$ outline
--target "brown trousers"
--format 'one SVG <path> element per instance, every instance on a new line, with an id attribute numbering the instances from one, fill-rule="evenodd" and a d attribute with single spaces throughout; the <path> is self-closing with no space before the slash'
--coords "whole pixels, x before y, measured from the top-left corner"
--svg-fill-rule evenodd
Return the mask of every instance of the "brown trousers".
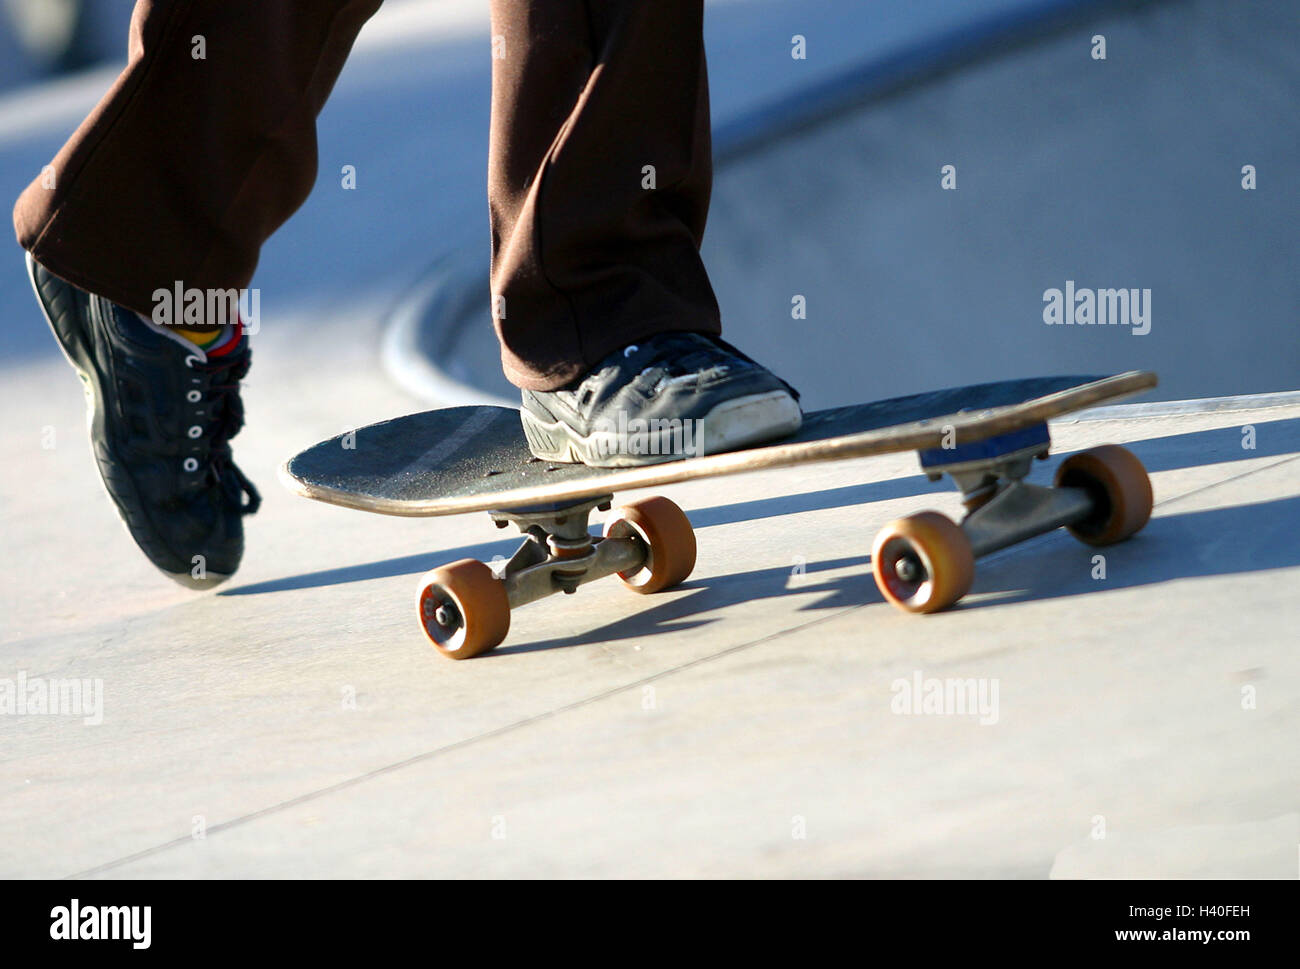
<path id="1" fill-rule="evenodd" d="M 578 376 L 609 352 L 652 333 L 669 330 L 720 331 L 717 305 L 699 254 L 711 186 L 708 92 L 702 38 L 702 0 L 493 0 L 493 87 L 489 185 L 493 310 L 507 377 L 522 388 L 553 389 Z M 316 122 L 359 31 L 383 0 L 138 0 L 131 25 L 129 65 L 55 158 L 51 168 L 22 193 L 13 212 L 18 241 L 47 269 L 78 286 L 143 313 L 151 313 L 154 291 L 173 287 L 244 288 L 251 282 L 261 245 L 306 199 L 317 177 Z M 193 56 L 198 37 L 206 47 L 206 59 Z"/>

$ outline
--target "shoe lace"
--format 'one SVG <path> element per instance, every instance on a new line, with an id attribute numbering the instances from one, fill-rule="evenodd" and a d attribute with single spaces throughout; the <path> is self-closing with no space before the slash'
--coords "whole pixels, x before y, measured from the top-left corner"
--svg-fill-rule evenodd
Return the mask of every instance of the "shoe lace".
<path id="1" fill-rule="evenodd" d="M 707 336 L 691 332 L 665 334 L 655 339 L 648 349 L 649 353 L 640 362 L 642 370 L 661 369 L 670 378 L 689 374 L 718 364 L 719 349 L 756 367 L 762 367 L 756 361 L 729 343 L 716 336 Z M 800 395 L 797 390 L 778 376 L 777 379 L 797 401 Z M 625 356 L 631 357 L 639 348 L 634 345 L 623 350 Z"/>
<path id="2" fill-rule="evenodd" d="M 652 369 L 661 370 L 669 377 L 681 376 L 712 365 L 717 365 L 718 349 L 701 336 L 691 333 L 668 333 L 657 338 L 643 348 L 647 351 L 637 362 L 643 370 Z M 624 350 L 624 356 L 632 356 L 638 348 L 630 347 Z"/>
<path id="3" fill-rule="evenodd" d="M 257 489 L 233 460 L 230 439 L 237 435 L 244 423 L 244 407 L 239 391 L 239 383 L 248 373 L 251 363 L 251 350 L 246 346 L 242 350 L 226 356 L 204 361 L 191 358 L 191 368 L 209 375 L 207 393 L 210 404 L 211 424 L 206 435 L 209 467 L 212 474 L 234 504 L 240 508 L 242 514 L 254 514 L 260 506 L 261 496 Z"/>

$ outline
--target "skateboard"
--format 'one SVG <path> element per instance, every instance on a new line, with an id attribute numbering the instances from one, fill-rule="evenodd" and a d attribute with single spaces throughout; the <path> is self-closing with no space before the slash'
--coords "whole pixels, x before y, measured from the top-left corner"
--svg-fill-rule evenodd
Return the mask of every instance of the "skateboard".
<path id="1" fill-rule="evenodd" d="M 1058 467 L 1052 487 L 1027 482 L 1033 459 L 1047 457 L 1050 447 L 1049 419 L 1146 391 L 1157 384 L 1155 373 L 1135 371 L 1105 377 L 1045 377 L 968 386 L 807 413 L 798 433 L 760 446 L 633 467 L 601 468 L 539 460 L 530 453 L 517 409 L 487 406 L 447 407 L 373 424 L 317 444 L 292 457 L 280 469 L 281 480 L 292 492 L 323 502 L 386 515 L 421 517 L 487 511 L 498 529 L 516 525 L 524 537 L 516 553 L 497 570 L 470 558 L 434 569 L 420 580 L 417 602 L 420 627 L 442 655 L 460 660 L 487 652 L 506 639 L 513 609 L 554 593 L 572 594 L 583 584 L 615 573 L 628 588 L 645 595 L 686 580 L 695 565 L 696 540 L 686 513 L 665 497 L 650 497 L 613 508 L 614 493 L 721 475 L 914 450 L 931 481 L 948 475 L 962 496 L 963 512 L 958 522 L 932 511 L 888 523 L 874 538 L 872 572 L 883 597 L 906 613 L 931 613 L 954 605 L 972 586 L 975 558 L 1063 526 L 1083 542 L 1102 546 L 1125 540 L 1146 525 L 1153 503 L 1150 479 L 1136 455 L 1110 444 L 1072 455 Z M 609 511 L 600 536 L 590 533 L 591 512 Z"/>

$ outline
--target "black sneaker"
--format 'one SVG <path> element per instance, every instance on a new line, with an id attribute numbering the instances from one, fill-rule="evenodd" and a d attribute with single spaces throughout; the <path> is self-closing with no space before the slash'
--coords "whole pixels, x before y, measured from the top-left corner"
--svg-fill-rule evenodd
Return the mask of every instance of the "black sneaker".
<path id="1" fill-rule="evenodd" d="M 609 355 L 587 375 L 566 388 L 550 392 L 523 391 L 521 418 L 533 455 L 550 461 L 579 462 L 598 467 L 628 467 L 733 450 L 786 436 L 798 430 L 803 420 L 796 390 L 719 338 L 691 332 L 660 333 Z"/>
<path id="2" fill-rule="evenodd" d="M 213 586 L 236 572 L 243 552 L 243 515 L 255 512 L 261 500 L 258 492 L 232 461 L 229 441 L 244 423 L 238 384 L 249 368 L 251 354 L 246 337 L 231 353 L 210 359 L 189 341 L 146 324 L 133 312 L 75 287 L 45 270 L 28 255 L 26 264 L 38 299 L 61 347 L 84 383 L 92 449 L 103 483 L 134 540 L 154 565 L 177 582 L 196 588 Z"/>

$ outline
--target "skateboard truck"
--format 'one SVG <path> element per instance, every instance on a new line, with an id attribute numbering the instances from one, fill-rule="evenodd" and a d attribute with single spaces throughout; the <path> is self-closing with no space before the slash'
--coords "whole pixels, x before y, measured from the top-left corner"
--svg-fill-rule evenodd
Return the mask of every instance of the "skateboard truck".
<path id="1" fill-rule="evenodd" d="M 599 537 L 589 534 L 589 515 L 594 510 L 611 510 L 611 493 L 571 502 L 488 512 L 498 528 L 516 524 L 525 537 L 517 551 L 497 570 L 470 558 L 430 571 L 421 580 L 418 599 L 421 627 L 439 651 L 450 658 L 468 658 L 496 647 L 508 633 L 512 609 L 557 592 L 573 593 L 579 585 L 616 573 L 625 586 L 639 593 L 653 593 L 686 580 L 695 565 L 696 541 L 688 518 L 677 505 L 662 496 L 641 499 L 612 510 Z"/>
<path id="2" fill-rule="evenodd" d="M 1050 449 L 1050 432 L 1044 423 L 1012 433 L 947 450 L 942 449 L 920 452 L 921 463 L 931 480 L 937 480 L 946 472 L 960 491 L 966 512 L 960 524 L 977 558 L 1043 533 L 1087 518 L 1094 508 L 1088 492 L 1082 489 L 1045 487 L 1025 481 L 1034 459 L 1046 459 Z"/>
<path id="3" fill-rule="evenodd" d="M 1023 481 L 1028 471 L 1029 461 L 1019 463 L 994 466 L 1000 480 L 991 493 L 982 484 L 981 502 L 972 508 L 970 504 L 960 526 L 971 543 L 973 555 L 978 558 L 1035 536 L 1085 519 L 1092 513 L 1093 505 L 1089 494 L 1081 488 L 1052 488 Z M 958 472 L 954 479 L 967 502 L 971 493 L 966 488 L 967 481 Z"/>
<path id="4" fill-rule="evenodd" d="M 1125 449 L 1110 444 L 1073 455 L 1059 467 L 1051 488 L 1025 481 L 1034 460 L 1047 458 L 1051 439 L 1045 422 L 951 448 L 919 451 L 921 466 L 931 481 L 948 474 L 962 494 L 965 513 L 959 525 L 938 513 L 926 512 L 894 521 L 879 532 L 873 548 L 872 567 L 880 591 L 893 604 L 906 612 L 929 613 L 951 606 L 968 591 L 973 581 L 974 559 L 1063 526 L 1086 544 L 1106 545 L 1126 539 L 1146 524 L 1154 501 L 1148 476 L 1138 459 Z"/>
<path id="5" fill-rule="evenodd" d="M 488 513 L 499 528 L 515 523 L 526 538 L 497 574 L 504 584 L 510 607 L 514 608 L 557 592 L 571 594 L 582 584 L 617 573 L 634 573 L 644 565 L 647 553 L 644 542 L 632 534 L 597 538 L 590 534 L 588 520 L 592 510 L 609 511 L 613 495 L 604 495 L 569 505 L 555 505 L 514 511 L 499 510 Z"/>

